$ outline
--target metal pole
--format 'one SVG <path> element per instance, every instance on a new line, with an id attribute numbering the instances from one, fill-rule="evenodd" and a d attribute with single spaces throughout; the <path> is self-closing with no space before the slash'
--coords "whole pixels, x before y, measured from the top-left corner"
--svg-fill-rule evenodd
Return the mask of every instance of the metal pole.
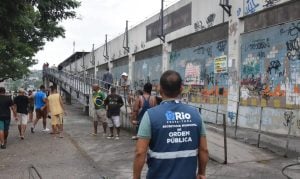
<path id="1" fill-rule="evenodd" d="M 293 124 L 292 119 L 293 121 L 294 115 L 293 117 L 293 113 L 291 110 L 288 114 L 288 112 L 285 112 L 285 117 L 287 122 L 288 128 L 289 126 L 287 137 L 286 148 L 285 152 L 284 157 L 287 157 L 288 150 L 290 138 L 291 128 Z"/>
<path id="2" fill-rule="evenodd" d="M 240 103 L 240 88 L 239 86 L 238 99 L 237 106 L 236 119 L 235 126 L 235 130 L 234 135 L 235 133 L 235 138 L 237 138 L 237 134 L 238 122 L 239 111 Z"/>
<path id="3" fill-rule="evenodd" d="M 124 98 L 125 106 L 124 104 L 125 108 L 125 112 L 126 120 L 128 115 L 127 108 L 127 104 L 126 93 L 125 86 L 123 87 L 124 91 Z"/>
<path id="4" fill-rule="evenodd" d="M 284 156 L 285 157 L 287 158 L 288 149 L 289 145 L 290 138 L 291 128 L 292 124 L 291 126 L 291 120 L 288 124 L 289 129 L 288 132 L 286 146 L 286 148 Z"/>
<path id="5" fill-rule="evenodd" d="M 164 6 L 164 0 L 161 0 L 161 36 L 165 35 L 164 34 L 164 31 L 163 27 L 164 23 L 163 20 L 164 22 L 164 15 L 163 8 L 164 10 L 163 4 Z"/>
<path id="6" fill-rule="evenodd" d="M 216 123 L 215 121 L 216 125 L 218 121 L 218 117 L 219 105 L 219 96 L 217 96 L 217 103 L 216 116 Z"/>
<path id="7" fill-rule="evenodd" d="M 93 50 L 92 56 L 94 64 L 94 79 L 96 79 L 96 62 L 94 50 L 94 43 L 93 45 L 93 49 L 92 52 Z"/>
<path id="8" fill-rule="evenodd" d="M 260 140 L 261 134 L 262 120 L 263 107 L 261 105 L 260 116 L 259 126 L 258 135 L 258 139 L 257 146 L 259 149 L 260 145 Z"/>
<path id="9" fill-rule="evenodd" d="M 227 139 L 226 124 L 226 116 L 227 115 L 223 114 L 223 124 L 224 138 L 224 164 L 227 164 Z"/>
<path id="10" fill-rule="evenodd" d="M 238 120 L 239 110 L 240 102 L 237 102 L 237 110 L 236 117 L 235 126 L 235 130 L 234 133 L 236 139 L 237 137 L 237 132 L 238 124 Z"/>

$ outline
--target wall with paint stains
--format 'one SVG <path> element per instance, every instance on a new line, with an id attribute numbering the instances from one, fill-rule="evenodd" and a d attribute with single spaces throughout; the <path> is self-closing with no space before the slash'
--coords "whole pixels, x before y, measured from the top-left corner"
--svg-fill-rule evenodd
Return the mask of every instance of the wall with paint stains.
<path id="1" fill-rule="evenodd" d="M 257 31 L 241 35 L 242 42 L 241 55 L 241 92 L 242 104 L 247 105 L 258 105 L 269 106 L 279 108 L 297 108 L 300 104 L 300 100 L 299 96 L 300 92 L 300 20 L 299 20 L 272 27 Z"/>
<path id="2" fill-rule="evenodd" d="M 177 51 L 171 51 L 169 59 L 169 65 L 170 69 L 176 70 L 180 73 L 184 80 L 184 84 L 187 86 L 194 86 L 192 90 L 197 90 L 194 88 L 199 88 L 198 92 L 206 96 L 212 95 L 216 95 L 218 90 L 217 91 L 214 89 L 223 88 L 224 90 L 224 96 L 228 95 L 226 92 L 228 88 L 228 74 L 226 73 L 214 74 L 214 62 L 215 58 L 227 54 L 228 48 L 227 44 L 227 40 L 220 40 L 222 41 L 213 42 L 196 46 L 196 47 L 182 49 Z"/>
<path id="3" fill-rule="evenodd" d="M 248 15 L 264 10 L 268 8 L 275 7 L 273 6 L 279 5 L 288 1 L 292 1 L 290 0 L 244 0 L 244 15 Z"/>
<path id="4" fill-rule="evenodd" d="M 159 80 L 162 73 L 162 56 L 160 55 L 158 56 L 156 56 L 136 61 L 133 64 L 133 76 L 132 80 L 133 84 L 133 89 L 138 90 L 136 89 L 140 89 L 142 90 L 145 83 L 149 82 L 153 84 L 152 85 L 156 86 L 159 84 Z"/>

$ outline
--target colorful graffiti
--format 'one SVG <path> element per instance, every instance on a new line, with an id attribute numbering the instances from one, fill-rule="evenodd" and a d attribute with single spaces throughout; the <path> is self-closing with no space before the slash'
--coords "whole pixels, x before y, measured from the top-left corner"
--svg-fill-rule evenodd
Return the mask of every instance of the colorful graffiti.
<path id="1" fill-rule="evenodd" d="M 154 86 L 155 87 L 159 82 L 160 77 L 162 73 L 162 56 L 156 56 L 154 57 L 148 58 L 141 60 L 135 61 L 133 65 L 133 74 L 132 79 L 133 85 L 133 89 L 143 89 L 144 84 L 148 82 L 152 83 Z"/>
<path id="2" fill-rule="evenodd" d="M 228 49 L 228 45 L 227 40 L 220 40 L 222 41 L 213 42 L 206 44 L 200 45 L 195 47 L 183 49 L 178 51 L 173 51 L 170 55 L 170 69 L 173 69 L 179 72 L 184 79 L 184 84 L 189 87 L 184 91 L 196 93 L 206 96 L 210 96 L 219 95 L 219 89 L 222 88 L 223 90 L 223 96 L 227 96 L 228 86 L 228 73 L 214 74 L 214 59 L 227 53 Z"/>
<path id="3" fill-rule="evenodd" d="M 241 53 L 242 57 L 241 70 L 241 82 L 242 88 L 248 93 L 243 95 L 243 98 L 247 98 L 248 102 L 244 102 L 244 104 L 257 104 L 260 100 L 261 97 L 267 100 L 267 106 L 278 107 L 283 107 L 287 106 L 292 107 L 300 104 L 299 101 L 300 89 L 299 91 L 300 83 L 300 29 L 300 20 L 289 23 L 242 35 L 242 46 Z M 256 100 L 258 102 L 249 102 Z"/>

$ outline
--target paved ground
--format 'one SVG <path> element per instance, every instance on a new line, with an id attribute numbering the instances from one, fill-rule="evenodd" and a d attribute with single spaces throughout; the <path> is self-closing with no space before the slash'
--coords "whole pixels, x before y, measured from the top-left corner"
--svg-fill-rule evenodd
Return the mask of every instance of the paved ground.
<path id="1" fill-rule="evenodd" d="M 135 142 L 130 139 L 131 135 L 128 131 L 122 131 L 120 140 L 111 140 L 107 139 L 101 135 L 95 136 L 90 135 L 92 124 L 89 117 L 83 115 L 81 108 L 72 106 L 67 106 L 69 115 L 65 118 L 65 125 L 66 137 L 63 139 L 54 138 L 49 134 L 38 131 L 34 134 L 30 134 L 28 129 L 25 141 L 20 141 L 17 137 L 16 124 L 12 125 L 7 150 L 0 150 L 0 178 L 27 178 L 29 175 L 29 166 L 34 165 L 41 174 L 43 178 L 100 178 L 107 176 L 112 179 L 127 179 L 132 177 L 132 167 Z M 207 169 L 207 174 L 208 178 L 226 179 L 245 178 L 261 179 L 270 178 L 285 178 L 281 173 L 281 169 L 286 165 L 297 162 L 296 154 L 286 159 L 276 153 L 272 153 L 268 150 L 264 150 L 263 153 L 269 153 L 272 157 L 267 159 L 259 157 L 252 161 L 244 160 L 236 161 L 226 165 L 210 160 Z M 287 170 L 288 174 L 293 178 L 300 178 L 300 169 L 295 167 Z M 211 137 L 210 142 L 218 143 L 222 143 L 218 137 Z M 210 146 L 211 155 L 213 156 L 215 147 Z M 246 147 L 250 145 L 241 142 L 237 144 Z M 209 134 L 216 131 L 208 127 Z M 239 150 L 233 148 L 229 150 Z M 146 167 L 144 173 L 145 176 Z"/>

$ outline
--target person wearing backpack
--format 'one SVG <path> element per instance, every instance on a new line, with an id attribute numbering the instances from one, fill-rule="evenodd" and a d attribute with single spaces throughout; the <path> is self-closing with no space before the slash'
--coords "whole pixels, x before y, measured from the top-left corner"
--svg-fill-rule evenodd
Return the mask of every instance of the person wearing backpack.
<path id="1" fill-rule="evenodd" d="M 145 112 L 152 107 L 156 106 L 157 105 L 156 98 L 155 96 L 151 96 L 152 86 L 152 84 L 148 82 L 148 83 L 145 84 L 143 90 L 143 95 L 139 96 L 135 101 L 133 107 L 132 115 L 132 119 L 131 120 L 133 125 L 136 125 L 136 133 L 137 134 L 140 122 Z M 137 139 L 137 135 L 133 136 L 132 135 L 132 139 L 135 140 Z"/>

